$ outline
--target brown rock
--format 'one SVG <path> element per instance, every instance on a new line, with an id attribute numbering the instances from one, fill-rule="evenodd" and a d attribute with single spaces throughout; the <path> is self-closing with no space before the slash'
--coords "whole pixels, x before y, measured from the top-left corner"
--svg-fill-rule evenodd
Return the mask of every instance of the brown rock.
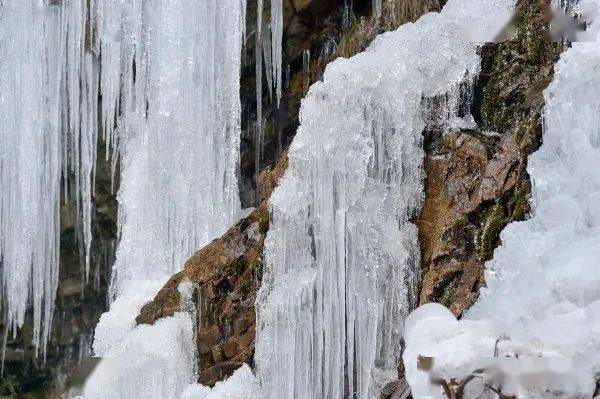
<path id="1" fill-rule="evenodd" d="M 238 344 L 235 339 L 230 339 L 230 340 L 226 342 L 223 346 L 223 353 L 227 359 L 235 358 L 239 353 L 239 348 Z"/>
<path id="2" fill-rule="evenodd" d="M 265 169 L 258 179 L 261 184 L 261 193 L 265 198 L 259 207 L 229 230 L 224 236 L 214 241 L 193 255 L 186 263 L 183 271 L 172 277 L 151 302 L 144 306 L 136 320 L 139 324 L 152 324 L 160 318 L 170 316 L 179 310 L 179 298 L 178 285 L 186 278 L 198 285 L 199 298 L 197 346 L 199 361 L 200 383 L 211 385 L 229 375 L 243 363 L 252 361 L 254 349 L 255 325 L 255 313 L 254 304 L 261 274 L 263 244 L 269 221 L 267 202 L 278 181 L 287 167 L 287 154 L 285 153 L 276 165 Z"/>
<path id="3" fill-rule="evenodd" d="M 544 42 L 543 35 L 548 23 L 543 4 L 536 0 L 518 0 L 517 35 L 506 42 L 486 44 L 482 49 L 482 71 L 475 93 L 475 101 L 471 110 L 479 127 L 477 131 L 452 132 L 442 136 L 440 132 L 430 131 L 425 134 L 426 149 L 425 168 L 427 173 L 425 202 L 417 221 L 421 245 L 422 279 L 420 303 L 439 302 L 447 306 L 457 315 L 469 308 L 479 295 L 479 289 L 483 284 L 484 262 L 491 258 L 494 250 L 500 243 L 499 234 L 509 222 L 525 219 L 529 210 L 527 202 L 531 187 L 526 169 L 528 156 L 541 144 L 541 123 L 542 91 L 552 79 L 554 65 L 561 48 L 554 43 Z"/>

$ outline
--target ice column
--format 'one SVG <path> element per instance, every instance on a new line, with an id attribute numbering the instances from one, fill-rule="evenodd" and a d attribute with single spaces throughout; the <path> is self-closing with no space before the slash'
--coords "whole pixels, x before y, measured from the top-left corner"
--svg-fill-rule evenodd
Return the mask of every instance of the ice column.
<path id="1" fill-rule="evenodd" d="M 375 398 L 383 384 L 397 377 L 403 321 L 414 304 L 418 272 L 419 251 L 416 228 L 409 220 L 419 209 L 423 194 L 422 146 L 421 133 L 432 117 L 441 117 L 442 126 L 457 122 L 463 82 L 470 83 L 479 70 L 479 59 L 471 35 L 494 28 L 491 37 L 501 28 L 510 13 L 512 1 L 482 0 L 464 1 L 450 0 L 445 13 L 425 15 L 418 23 L 405 25 L 397 31 L 380 36 L 366 52 L 349 59 L 338 59 L 328 66 L 323 81 L 312 86 L 302 105 L 300 127 L 289 152 L 289 168 L 271 198 L 271 226 L 265 245 L 263 284 L 257 297 L 257 333 L 256 356 L 257 372 L 265 398 Z M 430 115 L 425 99 L 437 96 L 447 99 L 442 104 L 447 108 Z M 478 25 L 465 24 L 465 16 L 473 9 L 478 14 Z"/>

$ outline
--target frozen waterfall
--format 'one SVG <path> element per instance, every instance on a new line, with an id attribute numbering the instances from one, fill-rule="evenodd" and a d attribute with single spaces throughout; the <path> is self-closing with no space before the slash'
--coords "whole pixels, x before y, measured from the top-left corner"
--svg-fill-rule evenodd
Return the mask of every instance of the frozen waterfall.
<path id="1" fill-rule="evenodd" d="M 178 397 L 187 384 L 195 382 L 193 340 L 191 318 L 183 312 L 154 326 L 135 327 L 135 317 L 144 303 L 151 299 L 170 276 L 181 269 L 186 259 L 232 224 L 240 211 L 237 183 L 239 162 L 240 118 L 239 82 L 242 40 L 245 14 L 245 0 L 210 0 L 207 4 L 191 0 L 145 1 L 122 2 L 119 7 L 107 1 L 100 6 L 102 48 L 110 54 L 102 72 L 103 109 L 118 122 L 107 135 L 121 156 L 121 186 L 118 194 L 120 243 L 117 252 L 111 287 L 115 300 L 99 322 L 94 341 L 94 354 L 114 359 L 103 362 L 102 372 L 94 375 L 86 390 L 88 397 Z M 149 389 L 147 384 L 158 377 L 170 382 L 157 390 Z M 99 388 L 105 384 L 111 385 L 114 392 L 108 393 Z"/>
<path id="2" fill-rule="evenodd" d="M 313 85 L 302 105 L 300 126 L 289 153 L 289 168 L 271 198 L 271 226 L 265 245 L 265 271 L 257 302 L 256 368 L 264 398 L 373 398 L 384 383 L 396 378 L 404 319 L 414 304 L 418 279 L 419 251 L 416 228 L 409 220 L 419 209 L 423 195 L 422 145 L 421 133 L 429 122 L 438 126 L 473 123 L 469 114 L 462 120 L 458 119 L 459 108 L 469 97 L 469 85 L 480 70 L 476 40 L 490 40 L 508 19 L 513 5 L 512 0 L 449 0 L 441 14 L 427 14 L 416 23 L 379 36 L 366 52 L 349 59 L 338 59 L 327 67 L 323 82 Z"/>
<path id="3" fill-rule="evenodd" d="M 120 241 L 113 275 L 112 294 L 119 298 L 131 282 L 167 277 L 177 272 L 192 253 L 223 232 L 232 223 L 240 208 L 237 184 L 239 163 L 240 117 L 239 82 L 244 3 L 239 0 L 213 1 L 203 4 L 189 0 L 170 0 L 150 2 L 128 1 L 118 7 L 103 1 L 101 9 L 102 27 L 101 34 L 103 50 L 110 53 L 107 64 L 103 64 L 101 87 L 106 115 L 118 115 L 112 132 L 107 133 L 113 143 L 118 143 L 121 165 L 121 186 L 118 194 Z"/>
<path id="4" fill-rule="evenodd" d="M 483 383 L 501 389 L 505 395 L 523 398 L 591 398 L 597 388 L 596 383 L 600 369 L 600 274 L 598 270 L 600 255 L 600 88 L 600 1 L 584 0 L 576 3 L 576 9 L 588 23 L 587 29 L 562 56 L 556 67 L 554 80 L 544 93 L 545 101 L 543 143 L 540 150 L 531 156 L 528 169 L 533 181 L 533 218 L 524 222 L 512 223 L 501 233 L 502 245 L 495 251 L 494 259 L 486 264 L 486 288 L 482 289 L 480 299 L 460 322 L 442 305 L 429 304 L 415 311 L 409 318 L 407 330 L 407 349 L 403 358 L 414 397 L 444 397 L 439 384 L 432 383 L 431 378 L 462 379 L 480 369 L 466 396 L 474 397 L 484 389 Z M 434 357 L 434 367 L 429 373 L 417 369 L 418 355 Z"/>

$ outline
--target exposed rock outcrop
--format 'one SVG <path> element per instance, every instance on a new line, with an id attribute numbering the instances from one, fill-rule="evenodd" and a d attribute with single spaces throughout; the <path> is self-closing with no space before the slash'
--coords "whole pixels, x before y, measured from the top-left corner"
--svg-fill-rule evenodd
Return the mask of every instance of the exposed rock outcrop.
<path id="1" fill-rule="evenodd" d="M 179 284 L 186 279 L 197 285 L 196 298 L 198 313 L 197 328 L 197 345 L 201 383 L 210 385 L 230 375 L 245 362 L 251 362 L 254 351 L 255 325 L 255 310 L 254 305 L 261 275 L 263 244 L 269 225 L 268 200 L 278 181 L 287 167 L 287 156 L 284 152 L 277 164 L 264 170 L 258 178 L 263 201 L 250 215 L 239 222 L 223 236 L 215 240 L 192 256 L 186 263 L 183 271 L 173 276 L 161 290 L 153 301 L 144 306 L 136 320 L 138 323 L 153 324 L 156 320 L 173 315 L 179 309 L 180 301 Z"/>
<path id="2" fill-rule="evenodd" d="M 526 171 L 528 156 L 540 146 L 542 137 L 541 113 L 543 102 L 543 91 L 553 78 L 553 67 L 562 46 L 545 40 L 544 32 L 549 24 L 546 1 L 537 0 L 519 0 L 514 37 L 501 43 L 490 43 L 481 48 L 482 70 L 475 92 L 475 99 L 472 112 L 480 128 L 475 131 L 458 131 L 442 136 L 435 132 L 426 132 L 426 199 L 418 220 L 420 240 L 422 248 L 422 283 L 420 303 L 439 302 L 447 306 L 457 315 L 469 308 L 478 296 L 483 280 L 484 262 L 491 259 L 494 250 L 499 244 L 499 234 L 508 223 L 526 218 L 529 211 L 528 198 L 531 191 L 529 176 Z"/>

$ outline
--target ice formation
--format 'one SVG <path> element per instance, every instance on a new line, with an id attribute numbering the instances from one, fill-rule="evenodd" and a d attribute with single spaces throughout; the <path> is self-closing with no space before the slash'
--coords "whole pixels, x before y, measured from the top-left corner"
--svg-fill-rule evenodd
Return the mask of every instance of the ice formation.
<path id="1" fill-rule="evenodd" d="M 255 175 L 257 176 L 261 169 L 260 163 L 263 149 L 264 131 L 262 93 L 263 95 L 263 63 L 265 68 L 265 72 L 270 97 L 275 89 L 276 101 L 277 107 L 279 107 L 282 89 L 282 63 L 283 13 L 283 0 L 271 0 L 271 17 L 270 25 L 265 25 L 263 21 L 264 0 L 257 0 L 257 27 L 255 35 L 255 66 L 256 88 L 256 101 L 257 105 L 256 124 L 254 131 L 255 165 Z"/>
<path id="2" fill-rule="evenodd" d="M 283 23 L 283 0 L 271 0 L 271 24 L 270 28 L 272 36 L 271 42 L 272 44 L 272 74 L 276 93 L 277 105 L 278 106 L 281 99 L 282 85 L 282 53 Z"/>
<path id="3" fill-rule="evenodd" d="M 473 398 L 483 390 L 483 382 L 518 398 L 592 398 L 600 368 L 600 276 L 598 269 L 600 254 L 600 65 L 600 3 L 596 0 L 576 2 L 590 24 L 584 35 L 565 52 L 556 66 L 554 80 L 544 93 L 545 100 L 543 145 L 539 151 L 530 157 L 528 170 L 533 181 L 533 216 L 530 220 L 509 225 L 501 234 L 502 244 L 495 252 L 494 259 L 486 264 L 486 288 L 482 290 L 480 299 L 460 322 L 440 305 L 428 305 L 415 311 L 409 318 L 406 334 L 407 347 L 404 357 L 406 373 L 415 397 L 443 397 L 439 385 L 433 384 L 428 373 L 417 369 L 417 356 L 435 357 L 431 374 L 437 378 L 464 378 L 478 369 L 482 369 L 472 386 Z M 503 365 L 512 362 L 510 369 Z"/>
<path id="4" fill-rule="evenodd" d="M 264 398 L 372 398 L 384 383 L 396 378 L 404 319 L 413 304 L 418 274 L 418 248 L 416 228 L 409 220 L 422 203 L 423 182 L 421 134 L 427 123 L 442 123 L 456 118 L 468 85 L 479 70 L 478 46 L 470 40 L 483 32 L 491 39 L 507 19 L 514 3 L 509 0 L 450 0 L 441 14 L 427 14 L 416 23 L 402 26 L 398 31 L 381 35 L 366 52 L 349 59 L 338 59 L 328 66 L 323 81 L 312 86 L 302 105 L 300 126 L 289 153 L 289 168 L 271 198 L 271 225 L 265 245 L 265 271 L 257 302 L 256 367 Z M 435 108 L 429 107 L 436 96 Z"/>
<path id="5" fill-rule="evenodd" d="M 102 47 L 111 54 L 107 65 L 103 64 L 102 94 L 107 93 L 102 107 L 107 113 L 120 111 L 113 132 L 107 135 L 117 141 L 121 160 L 121 186 L 118 194 L 120 239 L 112 283 L 113 296 L 120 296 L 132 281 L 141 282 L 175 274 L 191 254 L 227 228 L 240 210 L 237 182 L 239 158 L 240 117 L 239 86 L 243 2 L 239 0 L 209 1 L 208 5 L 189 0 L 171 0 L 156 2 L 123 2 L 119 8 L 109 2 L 102 2 Z"/>
<path id="6" fill-rule="evenodd" d="M 260 393 L 257 382 L 248 365 L 245 364 L 233 373 L 233 375 L 223 382 L 217 382 L 213 389 L 199 384 L 188 385 L 182 394 L 181 399 L 261 399 Z"/>
<path id="7" fill-rule="evenodd" d="M 379 21 L 380 17 L 381 19 L 382 5 L 382 0 L 373 0 L 372 3 L 372 13 L 376 21 Z"/>
<path id="8" fill-rule="evenodd" d="M 178 397 L 186 385 L 195 382 L 195 372 L 189 367 L 195 360 L 185 360 L 193 357 L 192 323 L 188 314 L 182 314 L 151 326 L 135 327 L 135 318 L 143 304 L 152 298 L 171 275 L 180 270 L 188 257 L 231 225 L 240 212 L 237 183 L 239 158 L 240 118 L 239 79 L 245 12 L 245 0 L 210 0 L 207 4 L 193 0 L 131 1 L 114 4 L 103 1 L 101 9 L 102 26 L 101 35 L 103 50 L 110 54 L 102 73 L 103 110 L 117 123 L 104 133 L 120 155 L 119 225 L 120 239 L 111 285 L 114 301 L 97 326 L 94 344 L 95 355 L 111 359 L 101 363 L 107 368 L 118 370 L 118 381 L 114 383 L 115 397 L 156 397 Z M 101 372 L 89 384 L 90 393 L 100 389 L 106 378 Z M 151 391 L 144 384 L 163 378 L 171 382 Z M 130 359 L 138 359 L 139 367 L 128 366 Z"/>
<path id="9" fill-rule="evenodd" d="M 85 31 L 86 23 L 94 23 L 95 14 L 86 14 L 85 1 L 45 2 L 33 0 L 1 2 L 0 6 L 0 144 L 0 256 L 2 267 L 3 310 L 6 324 L 13 333 L 22 325 L 29 302 L 33 303 L 34 345 L 45 347 L 51 323 L 58 277 L 59 240 L 59 208 L 62 176 L 64 183 L 65 199 L 75 202 L 82 258 L 88 272 L 90 263 L 92 178 L 95 163 L 97 130 L 97 63 L 94 38 Z"/>
<path id="10" fill-rule="evenodd" d="M 152 399 L 179 398 L 187 386 L 196 382 L 196 358 L 193 351 L 195 347 L 192 320 L 189 314 L 182 312 L 168 318 L 159 320 L 154 326 L 139 326 L 129 332 L 107 352 L 88 380 L 84 388 L 84 398 L 91 399 L 147 398 Z"/>

